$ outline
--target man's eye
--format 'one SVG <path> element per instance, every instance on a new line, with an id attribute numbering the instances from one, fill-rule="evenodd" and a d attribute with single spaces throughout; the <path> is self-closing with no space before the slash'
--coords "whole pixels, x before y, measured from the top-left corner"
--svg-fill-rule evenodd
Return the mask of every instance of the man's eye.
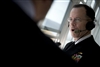
<path id="1" fill-rule="evenodd" d="M 74 20 L 77 22 L 78 22 L 82 21 L 79 19 Z"/>

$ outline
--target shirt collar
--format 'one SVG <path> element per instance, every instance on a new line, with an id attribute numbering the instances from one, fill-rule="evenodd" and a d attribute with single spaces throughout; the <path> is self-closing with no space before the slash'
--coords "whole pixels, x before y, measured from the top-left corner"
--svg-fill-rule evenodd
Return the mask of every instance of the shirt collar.
<path id="1" fill-rule="evenodd" d="M 92 35 L 90 34 L 86 36 L 81 38 L 77 41 L 76 40 L 75 45 L 84 40 L 90 37 Z"/>

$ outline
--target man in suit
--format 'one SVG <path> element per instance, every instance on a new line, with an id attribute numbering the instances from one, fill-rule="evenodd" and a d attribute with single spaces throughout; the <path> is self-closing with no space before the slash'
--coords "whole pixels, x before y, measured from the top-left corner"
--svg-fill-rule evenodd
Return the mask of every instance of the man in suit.
<path id="1" fill-rule="evenodd" d="M 3 41 L 4 46 L 3 51 L 4 51 L 2 55 L 4 57 L 3 59 L 4 65 L 11 66 L 38 66 L 47 66 L 65 66 L 66 64 L 68 65 L 72 62 L 62 50 L 48 37 L 38 28 L 37 24 L 40 20 L 44 19 L 45 16 L 49 9 L 51 4 L 52 4 L 53 0 L 2 0 L 1 3 L 3 4 L 3 8 L 1 8 L 1 13 L 2 19 L 0 20 L 4 23 L 3 27 L 4 29 L 3 36 L 4 34 L 2 41 L 4 38 L 4 43 Z"/>
<path id="2" fill-rule="evenodd" d="M 94 22 L 95 18 L 95 14 L 94 10 L 90 7 L 84 4 L 77 4 L 75 5 L 74 5 L 70 13 L 68 20 L 69 23 L 69 27 L 71 34 L 74 39 L 74 41 L 72 42 L 68 42 L 70 43 L 66 44 L 65 48 L 63 49 L 66 53 L 67 54 L 74 60 L 78 67 L 79 66 L 83 66 L 92 65 L 96 65 L 100 66 L 100 62 L 99 64 L 100 58 L 100 47 L 95 41 L 92 34 L 91 35 L 91 31 L 95 26 Z"/>

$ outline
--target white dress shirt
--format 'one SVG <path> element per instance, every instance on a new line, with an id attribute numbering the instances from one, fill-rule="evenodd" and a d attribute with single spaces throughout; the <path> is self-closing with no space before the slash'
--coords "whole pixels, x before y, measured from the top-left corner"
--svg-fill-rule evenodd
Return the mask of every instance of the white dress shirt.
<path id="1" fill-rule="evenodd" d="M 86 36 L 81 38 L 77 41 L 76 40 L 75 45 L 84 40 L 90 37 L 92 35 L 90 34 Z"/>

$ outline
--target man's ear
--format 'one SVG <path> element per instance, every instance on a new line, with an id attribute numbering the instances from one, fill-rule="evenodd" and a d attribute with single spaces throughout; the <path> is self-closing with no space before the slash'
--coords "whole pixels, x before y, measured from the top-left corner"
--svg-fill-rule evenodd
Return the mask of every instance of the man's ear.
<path id="1" fill-rule="evenodd" d="M 69 21 L 68 23 L 68 28 L 69 26 Z"/>

